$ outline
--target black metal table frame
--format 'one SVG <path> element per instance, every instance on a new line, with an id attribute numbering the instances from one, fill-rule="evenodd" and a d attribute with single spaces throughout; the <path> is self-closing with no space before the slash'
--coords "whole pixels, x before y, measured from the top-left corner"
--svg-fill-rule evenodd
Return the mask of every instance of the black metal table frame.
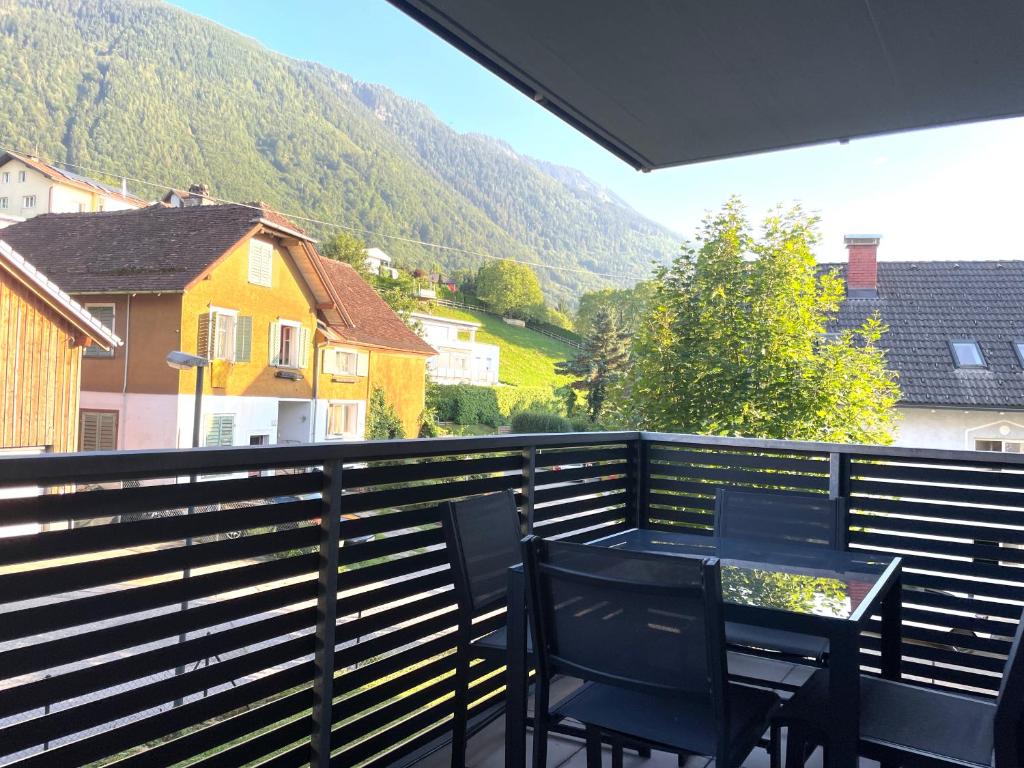
<path id="1" fill-rule="evenodd" d="M 830 720 L 826 758 L 828 768 L 856 768 L 860 712 L 860 658 L 861 634 L 873 614 L 881 616 L 881 675 L 889 679 L 898 679 L 900 675 L 901 647 L 901 558 L 893 555 L 891 560 L 857 608 L 846 618 L 830 617 L 724 602 L 725 619 L 729 621 L 823 637 L 829 640 L 830 698 L 835 714 Z M 529 671 L 527 667 L 525 580 L 521 565 L 509 570 L 507 630 L 507 670 L 505 752 L 505 768 L 526 768 L 526 729 Z M 666 533 L 667 537 L 686 537 L 694 540 L 707 538 L 684 534 Z M 672 553 L 652 548 L 645 551 L 663 552 L 672 557 Z M 850 552 L 851 560 L 858 553 Z"/>

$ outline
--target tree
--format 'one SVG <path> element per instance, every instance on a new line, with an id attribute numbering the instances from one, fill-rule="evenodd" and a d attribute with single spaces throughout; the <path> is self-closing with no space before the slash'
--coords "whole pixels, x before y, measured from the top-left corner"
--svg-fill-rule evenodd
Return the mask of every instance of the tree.
<path id="1" fill-rule="evenodd" d="M 538 314 L 544 314 L 544 300 L 537 276 L 528 265 L 506 260 L 496 260 L 488 263 L 481 267 L 478 273 L 476 283 L 477 297 L 494 311 L 505 316 L 514 316 L 523 319 L 539 319 Z"/>
<path id="2" fill-rule="evenodd" d="M 361 238 L 347 231 L 341 231 L 332 238 L 326 241 L 323 246 L 322 252 L 325 257 L 344 262 L 353 267 L 364 280 L 369 280 L 372 276 L 366 262 L 366 244 Z"/>
<path id="3" fill-rule="evenodd" d="M 368 405 L 366 423 L 366 439 L 370 440 L 385 439 L 400 439 L 406 436 L 403 424 L 393 407 L 388 401 L 384 389 L 376 385 L 372 391 Z"/>
<path id="4" fill-rule="evenodd" d="M 591 420 L 596 421 L 601 417 L 609 388 L 626 367 L 628 358 L 627 335 L 620 329 L 615 314 L 603 307 L 595 315 L 591 333 L 581 353 L 571 360 L 554 364 L 558 373 L 577 377 L 570 385 L 573 389 L 585 392 L 587 396 L 587 407 Z"/>
<path id="5" fill-rule="evenodd" d="M 843 300 L 843 283 L 836 273 L 822 273 L 814 259 L 818 219 L 797 208 L 775 211 L 766 218 L 760 237 L 754 238 L 739 199 L 731 199 L 718 214 L 706 216 L 696 247 L 685 246 L 671 266 L 658 271 L 651 309 L 645 314 L 632 346 L 632 367 L 611 395 L 616 421 L 648 429 L 706 434 L 848 442 L 890 442 L 897 417 L 893 408 L 900 395 L 894 373 L 886 369 L 884 352 L 877 344 L 887 328 L 874 316 L 861 327 L 826 338 L 826 325 Z"/>
<path id="6" fill-rule="evenodd" d="M 575 316 L 574 327 L 579 336 L 588 337 L 592 333 L 594 318 L 599 310 L 605 309 L 615 314 L 620 327 L 629 334 L 634 333 L 641 318 L 646 314 L 646 310 L 654 291 L 655 282 L 647 280 L 638 283 L 629 288 L 619 289 L 609 288 L 588 292 L 580 296 Z"/>

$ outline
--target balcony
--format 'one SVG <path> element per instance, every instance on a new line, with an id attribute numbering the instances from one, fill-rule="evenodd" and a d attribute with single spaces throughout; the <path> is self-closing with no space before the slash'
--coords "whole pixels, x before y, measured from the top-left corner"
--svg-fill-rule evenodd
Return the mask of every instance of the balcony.
<path id="1" fill-rule="evenodd" d="M 21 766 L 136 765 L 446 765 L 444 745 L 450 722 L 454 605 L 436 508 L 445 499 L 514 488 L 527 524 L 538 535 L 584 540 L 638 525 L 709 533 L 715 488 L 723 486 L 769 487 L 847 496 L 850 547 L 898 553 L 904 557 L 903 677 L 922 684 L 994 696 L 1024 594 L 1024 456 L 623 432 L 17 457 L 0 460 L 0 554 L 0 761 Z M 474 705 L 459 717 L 477 717 L 501 702 L 503 690 L 501 667 L 480 665 Z M 480 766 L 501 765 L 501 718 L 469 741 Z M 550 764 L 583 765 L 580 743 L 555 737 Z M 880 642 L 869 628 L 862 641 L 862 666 L 877 670 Z M 657 754 L 648 762 L 627 754 L 627 765 L 662 767 L 669 758 Z M 483 618 L 483 626 L 501 623 L 503 617 Z"/>

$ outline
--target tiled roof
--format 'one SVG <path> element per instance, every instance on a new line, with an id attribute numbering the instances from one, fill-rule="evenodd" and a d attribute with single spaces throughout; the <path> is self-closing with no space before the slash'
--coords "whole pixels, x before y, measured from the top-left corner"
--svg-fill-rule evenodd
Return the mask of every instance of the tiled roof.
<path id="1" fill-rule="evenodd" d="M 878 298 L 846 298 L 833 329 L 855 327 L 876 310 L 889 328 L 881 343 L 888 351 L 888 366 L 898 372 L 903 404 L 939 407 L 1024 408 L 1024 372 L 1013 348 L 1014 340 L 1024 340 L 1024 261 L 932 261 L 924 262 L 878 262 Z M 988 367 L 981 369 L 956 369 L 948 344 L 951 339 L 973 339 L 979 343 Z M 845 265 L 823 265 L 829 267 L 845 271 Z"/>
<path id="2" fill-rule="evenodd" d="M 0 239 L 0 268 L 11 274 L 41 298 L 70 323 L 105 349 L 123 345 L 121 339 L 14 249 L 7 243 Z"/>
<path id="3" fill-rule="evenodd" d="M 240 205 L 219 205 L 172 208 L 156 205 L 144 209 L 94 213 L 44 214 L 3 229 L 3 238 L 70 293 L 141 291 L 180 291 L 261 221 L 268 222 L 267 212 Z"/>
<path id="4" fill-rule="evenodd" d="M 85 176 L 63 169 L 32 156 L 9 152 L 0 153 L 0 165 L 4 164 L 13 158 L 36 170 L 52 180 L 84 190 L 120 200 L 127 204 L 137 207 L 143 207 L 147 205 L 146 201 L 134 195 L 124 193 L 119 190 Z"/>
<path id="5" fill-rule="evenodd" d="M 438 353 L 413 332 L 369 284 L 365 282 L 351 266 L 343 262 L 321 257 L 321 263 L 336 294 L 351 321 L 351 325 L 332 324 L 330 329 L 343 339 L 353 343 L 380 347 L 432 356 Z"/>

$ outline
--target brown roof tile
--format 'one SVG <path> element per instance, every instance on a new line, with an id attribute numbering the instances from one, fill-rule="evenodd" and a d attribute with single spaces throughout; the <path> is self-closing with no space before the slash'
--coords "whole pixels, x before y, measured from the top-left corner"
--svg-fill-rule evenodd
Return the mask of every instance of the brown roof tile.
<path id="1" fill-rule="evenodd" d="M 413 332 L 368 283 L 363 280 L 351 266 L 343 262 L 321 257 L 321 263 L 337 296 L 352 322 L 352 326 L 331 325 L 331 329 L 344 339 L 354 343 L 381 347 L 430 356 L 438 353 Z"/>

